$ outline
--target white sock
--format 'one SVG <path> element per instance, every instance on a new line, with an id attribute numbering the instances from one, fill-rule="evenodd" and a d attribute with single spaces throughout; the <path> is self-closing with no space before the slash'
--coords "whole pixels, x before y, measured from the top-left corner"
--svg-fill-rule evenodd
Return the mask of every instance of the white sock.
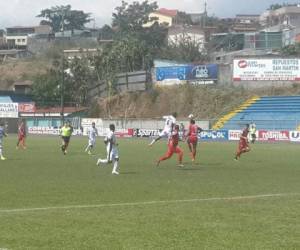
<path id="1" fill-rule="evenodd" d="M 89 149 L 90 151 L 90 145 L 88 145 L 85 150 L 86 153 Z"/>
<path id="2" fill-rule="evenodd" d="M 107 164 L 108 162 L 108 160 L 106 159 L 100 159 L 99 157 L 99 162 L 102 163 Z"/>
<path id="3" fill-rule="evenodd" d="M 111 172 L 118 172 L 118 161 L 115 160 L 113 164 L 113 171 Z"/>

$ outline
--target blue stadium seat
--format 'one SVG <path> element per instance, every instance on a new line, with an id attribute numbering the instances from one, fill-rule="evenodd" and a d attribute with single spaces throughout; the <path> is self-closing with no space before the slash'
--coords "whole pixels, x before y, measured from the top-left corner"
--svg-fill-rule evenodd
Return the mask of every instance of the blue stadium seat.
<path id="1" fill-rule="evenodd" d="M 300 96 L 272 96 L 268 97 L 262 97 L 244 110 L 238 113 L 228 121 L 227 121 L 223 127 L 223 129 L 241 129 L 245 124 L 253 122 L 257 125 L 257 129 L 288 130 L 294 130 L 298 128 L 300 124 Z"/>

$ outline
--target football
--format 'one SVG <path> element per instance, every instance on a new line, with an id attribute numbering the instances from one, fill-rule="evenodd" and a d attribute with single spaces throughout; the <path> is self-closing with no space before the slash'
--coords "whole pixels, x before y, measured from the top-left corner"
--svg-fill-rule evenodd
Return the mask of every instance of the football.
<path id="1" fill-rule="evenodd" d="M 108 140 L 106 136 L 104 139 L 104 144 L 106 145 L 108 142 Z"/>
<path id="2" fill-rule="evenodd" d="M 188 118 L 191 119 L 195 118 L 194 117 L 194 115 L 193 114 L 189 114 Z"/>

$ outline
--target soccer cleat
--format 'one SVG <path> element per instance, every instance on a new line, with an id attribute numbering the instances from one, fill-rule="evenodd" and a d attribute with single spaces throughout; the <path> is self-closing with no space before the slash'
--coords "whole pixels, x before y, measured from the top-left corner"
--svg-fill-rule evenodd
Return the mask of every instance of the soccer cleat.
<path id="1" fill-rule="evenodd" d="M 233 159 L 236 161 L 238 161 L 238 157 L 237 156 Z"/>
<path id="2" fill-rule="evenodd" d="M 177 167 L 183 167 L 185 166 L 181 163 L 177 165 L 179 166 Z"/>
<path id="3" fill-rule="evenodd" d="M 161 161 L 159 159 L 156 164 L 156 168 L 157 167 L 159 166 Z"/>
<path id="4" fill-rule="evenodd" d="M 101 161 L 100 157 L 97 161 L 96 165 L 99 166 L 101 162 Z"/>
<path id="5" fill-rule="evenodd" d="M 113 171 L 112 174 L 115 175 L 119 175 L 119 172 L 115 171 Z"/>
<path id="6" fill-rule="evenodd" d="M 1 155 L 1 160 L 4 160 L 2 161 L 6 160 L 6 158 L 2 156 Z"/>
<path id="7" fill-rule="evenodd" d="M 88 151 L 88 154 L 91 155 L 92 154 L 91 151 Z"/>

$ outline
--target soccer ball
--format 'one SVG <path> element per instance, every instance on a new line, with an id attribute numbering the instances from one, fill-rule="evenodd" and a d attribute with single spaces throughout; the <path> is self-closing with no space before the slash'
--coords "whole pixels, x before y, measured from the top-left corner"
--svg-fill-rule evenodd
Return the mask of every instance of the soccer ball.
<path id="1" fill-rule="evenodd" d="M 104 139 L 104 144 L 106 145 L 108 142 L 108 140 L 106 136 Z"/>
<path id="2" fill-rule="evenodd" d="M 194 117 L 194 115 L 193 114 L 189 114 L 188 118 L 191 119 L 195 118 Z"/>

